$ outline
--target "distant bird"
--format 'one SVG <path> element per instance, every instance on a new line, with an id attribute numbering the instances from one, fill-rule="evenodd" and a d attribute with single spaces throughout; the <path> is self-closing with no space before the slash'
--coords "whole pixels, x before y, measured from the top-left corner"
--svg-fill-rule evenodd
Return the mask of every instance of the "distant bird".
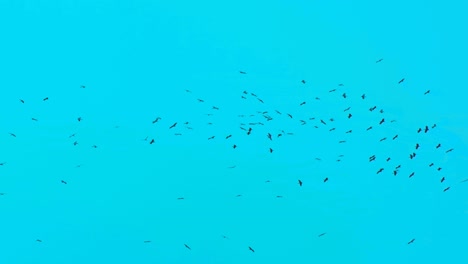
<path id="1" fill-rule="evenodd" d="M 271 148 L 269 148 L 270 153 L 274 152 L 273 151 L 273 149 Z"/>
<path id="2" fill-rule="evenodd" d="M 348 131 L 345 132 L 347 133 L 352 133 L 352 130 L 348 130 Z"/>
<path id="3" fill-rule="evenodd" d="M 441 147 L 441 146 L 440 142 L 436 147 L 436 149 Z"/>
<path id="4" fill-rule="evenodd" d="M 415 145 L 416 151 L 418 149 L 420 145 L 417 143 L 416 142 L 416 147 Z"/>
<path id="5" fill-rule="evenodd" d="M 367 131 L 372 129 L 372 126 L 371 126 L 366 129 Z"/>
<path id="6" fill-rule="evenodd" d="M 226 136 L 226 139 L 230 138 L 231 137 L 232 137 L 231 133 L 230 135 Z"/>
<path id="7" fill-rule="evenodd" d="M 424 132 L 427 133 L 429 130 L 428 126 L 425 126 L 425 128 Z"/>
<path id="8" fill-rule="evenodd" d="M 38 239 L 36 239 L 36 242 L 42 242 L 42 240 Z"/>
<path id="9" fill-rule="evenodd" d="M 394 170 L 393 173 L 395 177 L 397 174 L 397 170 Z"/>
<path id="10" fill-rule="evenodd" d="M 209 140 L 216 138 L 214 137 L 216 136 L 212 136 L 207 139 Z"/>
<path id="11" fill-rule="evenodd" d="M 402 78 L 398 83 L 399 84 L 401 84 L 405 79 L 406 78 Z"/>
<path id="12" fill-rule="evenodd" d="M 446 188 L 442 191 L 445 192 L 449 190 L 451 188 L 449 187 Z"/>
<path id="13" fill-rule="evenodd" d="M 418 133 L 420 133 L 422 130 L 420 127 L 417 132 Z"/>
<path id="14" fill-rule="evenodd" d="M 434 164 L 434 163 L 432 163 L 428 165 L 430 166 L 428 167 L 432 167 Z"/>
<path id="15" fill-rule="evenodd" d="M 155 141 L 156 140 L 152 139 L 149 144 L 153 144 Z"/>
<path id="16" fill-rule="evenodd" d="M 351 112 L 348 116 L 348 119 L 352 117 L 352 116 Z"/>
<path id="17" fill-rule="evenodd" d="M 292 115 L 288 113 L 287 115 L 291 118 L 293 118 L 293 116 Z"/>
<path id="18" fill-rule="evenodd" d="M 328 92 L 335 92 L 336 90 L 337 89 L 333 89 Z"/>
<path id="19" fill-rule="evenodd" d="M 83 85 L 80 85 L 80 88 L 85 88 L 87 86 Z"/>
<path id="20" fill-rule="evenodd" d="M 267 135 L 267 137 L 271 140 L 272 140 L 272 136 L 269 132 Z"/>
<path id="21" fill-rule="evenodd" d="M 67 184 L 67 182 L 63 180 L 61 180 L 61 183 L 66 184 Z"/>
<path id="22" fill-rule="evenodd" d="M 409 178 L 413 177 L 415 173 L 413 171 L 409 176 Z"/>
<path id="23" fill-rule="evenodd" d="M 302 184 L 303 184 L 301 180 L 298 180 L 299 185 L 302 186 Z"/>
<path id="24" fill-rule="evenodd" d="M 338 84 L 338 86 L 344 86 L 344 84 Z"/>
<path id="25" fill-rule="evenodd" d="M 46 97 L 42 100 L 45 101 L 46 101 L 50 98 Z"/>
<path id="26" fill-rule="evenodd" d="M 346 98 L 346 93 L 344 93 L 342 94 L 343 98 Z"/>
<path id="27" fill-rule="evenodd" d="M 380 138 L 380 142 L 386 140 L 388 138 L 385 137 L 381 139 Z"/>
<path id="28" fill-rule="evenodd" d="M 378 123 L 381 124 L 385 122 L 385 119 L 383 117 L 382 120 Z"/>
<path id="29" fill-rule="evenodd" d="M 328 177 L 326 177 L 323 181 L 324 183 L 328 181 Z"/>
<path id="30" fill-rule="evenodd" d="M 441 183 L 444 182 L 445 178 L 446 177 L 442 177 L 440 181 Z"/>
<path id="31" fill-rule="evenodd" d="M 243 71 L 239 71 L 240 74 L 245 74 L 247 73 Z"/>
<path id="32" fill-rule="evenodd" d="M 0 166 L 4 166 L 2 165 L 6 164 L 6 162 L 2 162 L 1 164 L 0 162 Z"/>
<path id="33" fill-rule="evenodd" d="M 234 143 L 233 148 L 235 149 L 237 147 Z"/>
<path id="34" fill-rule="evenodd" d="M 204 100 L 200 99 L 196 99 L 200 102 L 204 102 Z"/>
<path id="35" fill-rule="evenodd" d="M 248 247 L 250 251 L 255 252 L 254 249 L 249 246 L 250 247 Z"/>
<path id="36" fill-rule="evenodd" d="M 25 103 L 24 100 L 20 99 L 20 102 L 24 104 Z"/>
<path id="37" fill-rule="evenodd" d="M 213 106 L 212 109 L 215 110 L 219 110 L 219 108 L 215 106 Z"/>
<path id="38" fill-rule="evenodd" d="M 382 58 L 376 61 L 376 63 L 378 63 L 382 61 L 384 59 Z"/>
<path id="39" fill-rule="evenodd" d="M 148 240 L 146 240 L 142 242 L 146 243 L 150 243 L 152 241 Z"/>
<path id="40" fill-rule="evenodd" d="M 307 82 L 304 80 L 300 81 L 304 84 Z"/>
<path id="41" fill-rule="evenodd" d="M 451 152 L 455 149 L 452 148 L 448 150 L 445 152 L 447 153 Z"/>
<path id="42" fill-rule="evenodd" d="M 31 118 L 33 122 L 34 121 L 38 121 L 39 120 L 35 118 Z"/>
<path id="43" fill-rule="evenodd" d="M 304 102 L 300 103 L 300 106 L 304 105 L 305 104 L 306 104 L 305 100 Z"/>
<path id="44" fill-rule="evenodd" d="M 178 198 L 176 199 L 178 200 L 184 200 L 184 197 L 180 197 Z"/>
<path id="45" fill-rule="evenodd" d="M 79 143 L 76 141 L 72 144 L 75 146 Z"/>
<path id="46" fill-rule="evenodd" d="M 16 137 L 16 135 L 12 133 L 8 133 L 13 137 Z"/>
<path id="47" fill-rule="evenodd" d="M 408 242 L 408 244 L 412 244 L 415 240 L 414 237 L 412 240 Z"/>
<path id="48" fill-rule="evenodd" d="M 398 136 L 399 135 L 395 135 L 392 139 L 393 140 L 395 140 Z"/>
<path id="49" fill-rule="evenodd" d="M 177 122 L 175 123 L 171 126 L 168 128 L 170 129 L 174 128 L 177 124 Z"/>
<path id="50" fill-rule="evenodd" d="M 191 248 L 186 244 L 183 245 L 188 249 L 191 250 Z"/>
<path id="51" fill-rule="evenodd" d="M 436 126 L 436 125 L 435 123 L 432 127 L 433 130 Z"/>
<path id="52" fill-rule="evenodd" d="M 322 124 L 326 125 L 326 123 L 322 120 L 320 120 Z"/>
<path id="53" fill-rule="evenodd" d="M 76 119 L 80 122 L 82 119 L 83 118 L 79 117 Z"/>
<path id="54" fill-rule="evenodd" d="M 364 94 L 360 96 L 362 97 L 360 98 L 365 99 L 366 95 Z"/>
<path id="55" fill-rule="evenodd" d="M 428 90 L 423 94 L 425 95 L 430 93 L 430 90 Z"/>
<path id="56" fill-rule="evenodd" d="M 381 173 L 384 169 L 385 168 L 380 168 L 377 172 L 377 174 Z"/>
<path id="57" fill-rule="evenodd" d="M 91 146 L 94 148 L 97 148 L 97 146 L 95 145 Z"/>
<path id="58" fill-rule="evenodd" d="M 371 107 L 369 110 L 370 112 L 371 110 L 371 112 L 375 110 L 377 106 L 373 106 L 375 107 Z"/>
<path id="59" fill-rule="evenodd" d="M 387 162 L 390 161 L 391 158 L 389 156 L 386 160 Z"/>
<path id="60" fill-rule="evenodd" d="M 322 233 L 317 236 L 319 237 L 324 236 L 326 233 Z"/>
<path id="61" fill-rule="evenodd" d="M 152 121 L 153 124 L 157 122 L 162 118 L 158 117 L 156 119 Z"/>
<path id="62" fill-rule="evenodd" d="M 440 171 L 442 168 L 440 167 L 436 170 Z"/>

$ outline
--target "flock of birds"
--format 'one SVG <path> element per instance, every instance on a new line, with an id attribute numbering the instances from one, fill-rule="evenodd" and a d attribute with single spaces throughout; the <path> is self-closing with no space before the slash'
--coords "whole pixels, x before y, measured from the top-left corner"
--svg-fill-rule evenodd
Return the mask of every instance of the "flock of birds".
<path id="1" fill-rule="evenodd" d="M 249 115 L 239 115 L 240 118 L 252 117 L 260 119 L 255 122 L 241 122 L 239 128 L 239 133 L 249 137 L 256 131 L 255 127 L 260 126 L 267 127 L 270 121 L 274 120 L 278 116 L 283 116 L 294 121 L 297 118 L 290 113 L 284 113 L 276 109 L 273 111 L 257 111 L 257 115 L 253 113 Z M 300 119 L 296 122 L 303 126 L 311 123 L 315 129 L 328 129 L 329 133 L 337 129 L 332 125 L 336 117 L 309 117 L 308 120 Z M 171 121 L 166 128 L 173 131 L 175 136 L 182 136 L 184 130 L 189 131 L 193 129 L 190 122 Z M 282 137 L 294 135 L 294 133 L 282 130 L 275 133 L 269 132 L 264 135 L 268 141 L 276 140 Z M 369 131 L 373 130 L 377 127 L 396 122 L 396 120 L 388 120 L 384 117 L 379 117 L 379 121 L 366 127 L 362 128 L 362 131 Z M 259 106 L 265 105 L 265 101 L 254 93 L 245 91 L 240 94 L 240 99 L 245 100 L 254 99 L 260 104 Z M 391 168 L 383 167 L 376 168 L 376 174 L 380 174 L 390 170 L 393 176 L 400 175 L 401 163 L 396 166 Z M 418 151 L 423 145 L 421 142 L 414 142 L 413 152 L 407 153 L 407 159 L 412 160 L 417 159 Z M 428 133 L 433 129 L 437 128 L 437 124 L 433 124 L 415 128 L 414 133 Z M 352 119 L 351 106 L 342 109 L 344 114 L 343 118 Z M 379 141 L 397 140 L 399 136 L 398 133 L 381 138 Z M 152 120 L 148 121 L 155 125 L 161 124 L 163 117 L 158 116 Z M 384 113 L 383 109 L 377 109 L 377 106 L 371 105 L 368 111 L 373 112 Z M 156 143 L 157 139 L 148 136 L 143 140 L 152 145 Z M 373 163 L 379 158 L 375 154 L 371 154 L 368 158 L 368 162 Z M 233 134 L 221 135 L 226 140 L 237 140 Z M 338 88 L 329 90 L 328 93 L 336 93 L 345 84 L 338 84 Z M 431 161 L 428 166 L 438 171 L 443 169 L 437 166 Z M 368 99 L 366 94 L 361 94 L 359 100 L 366 102 Z M 219 135 L 209 135 L 206 140 L 213 140 L 220 137 Z M 350 96 L 345 92 L 340 95 L 345 101 Z M 441 184 L 445 184 L 447 179 L 443 175 L 439 180 Z M 440 189 L 445 192 L 450 191 L 450 186 L 444 186 Z M 432 148 L 438 151 L 443 146 L 439 143 Z M 443 151 L 447 154 L 455 150 L 453 148 L 447 148 Z M 411 178 L 415 175 L 416 171 L 411 171 L 406 177 Z M 297 179 L 297 183 L 301 188 L 304 183 L 302 179 Z M 343 130 L 345 135 L 352 134 L 352 129 Z M 275 150 L 271 147 L 266 148 L 269 153 L 273 154 Z M 211 106 L 212 111 L 222 111 L 216 106 Z M 337 144 L 345 144 L 347 139 L 340 139 Z M 400 86 L 406 79 L 402 78 L 396 83 Z M 303 101 L 298 104 L 300 107 L 306 105 L 308 101 Z M 205 103 L 205 99 L 195 98 L 201 104 Z M 232 143 L 232 149 L 237 149 L 238 143 Z M 412 238 L 406 244 L 413 244 L 416 238 Z M 182 244 L 188 250 L 193 250 L 188 244 Z M 330 176 L 323 178 L 323 183 L 327 183 Z M 16 138 L 17 136 L 14 132 L 9 132 L 10 136 Z M 249 245 L 247 249 L 254 253 L 256 251 Z M 77 117 L 77 122 L 83 122 L 83 117 Z M 392 157 L 384 157 L 383 160 L 389 162 Z M 431 94 L 429 89 L 422 94 L 425 95 Z M 324 232 L 318 235 L 318 238 L 328 234 Z M 239 74 L 245 75 L 247 72 L 239 70 Z M 45 97 L 42 101 L 47 102 L 50 97 Z M 338 163 L 344 155 L 338 155 Z M 185 90 L 186 93 L 192 94 L 192 90 Z M 236 164 L 227 168 L 232 169 L 236 168 Z M 1 162 L 0 166 L 4 166 L 8 162 Z M 307 80 L 301 80 L 300 82 L 305 85 Z M 25 100 L 19 99 L 20 103 L 25 104 Z M 76 133 L 72 133 L 69 138 L 75 137 Z M 76 140 L 72 144 L 75 146 L 79 144 Z M 67 181 L 61 180 L 61 184 L 67 184 Z M 184 200 L 184 197 L 178 197 L 177 200 Z M 145 240 L 144 243 L 151 243 L 151 240 Z M 380 59 L 375 62 L 380 63 L 384 59 Z M 80 88 L 85 89 L 86 85 L 81 85 Z M 31 120 L 37 122 L 37 118 L 31 118 Z M 279 194 L 276 198 L 283 198 Z M 36 242 L 43 242 L 40 238 Z M 92 145 L 93 148 L 97 148 L 97 145 Z M 315 100 L 321 100 L 318 96 Z M 320 162 L 320 158 L 314 158 Z M 464 182 L 468 181 L 468 179 L 461 181 Z M 7 193 L 0 193 L 2 196 Z M 180 126 L 184 126 L 181 131 Z M 209 116 L 214 114 L 210 113 Z"/>

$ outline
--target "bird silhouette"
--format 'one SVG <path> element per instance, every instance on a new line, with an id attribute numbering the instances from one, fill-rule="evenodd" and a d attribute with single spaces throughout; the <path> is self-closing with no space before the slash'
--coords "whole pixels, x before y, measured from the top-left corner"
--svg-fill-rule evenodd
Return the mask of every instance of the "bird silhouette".
<path id="1" fill-rule="evenodd" d="M 191 248 L 186 244 L 183 245 L 188 249 L 191 250 Z"/>
<path id="2" fill-rule="evenodd" d="M 414 237 L 412 240 L 408 242 L 408 244 L 412 244 L 415 240 Z"/>
<path id="3" fill-rule="evenodd" d="M 403 78 L 397 83 L 400 84 L 403 82 L 404 82 L 405 78 Z"/>
<path id="4" fill-rule="evenodd" d="M 301 180 L 298 180 L 299 185 L 302 186 L 302 184 L 303 184 Z"/>
<path id="5" fill-rule="evenodd" d="M 248 247 L 250 251 L 255 252 L 254 249 L 249 246 L 250 247 Z"/>
<path id="6" fill-rule="evenodd" d="M 170 129 L 174 128 L 177 124 L 177 122 L 175 123 L 168 128 Z"/>

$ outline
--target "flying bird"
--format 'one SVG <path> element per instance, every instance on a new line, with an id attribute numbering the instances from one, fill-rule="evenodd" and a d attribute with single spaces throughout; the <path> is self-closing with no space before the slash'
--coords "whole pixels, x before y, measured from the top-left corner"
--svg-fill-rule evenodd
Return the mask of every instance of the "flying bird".
<path id="1" fill-rule="evenodd" d="M 441 183 L 444 182 L 445 178 L 446 177 L 442 177 L 440 181 Z"/>
<path id="2" fill-rule="evenodd" d="M 304 84 L 307 82 L 304 80 L 300 81 Z"/>
<path id="3" fill-rule="evenodd" d="M 408 242 L 408 244 L 412 244 L 415 240 L 414 237 L 412 240 Z"/>
<path id="4" fill-rule="evenodd" d="M 171 126 L 170 125 L 169 129 L 174 128 L 177 124 L 177 122 L 175 123 Z"/>
<path id="5" fill-rule="evenodd" d="M 451 188 L 449 187 L 446 188 L 442 191 L 445 192 L 449 190 Z"/>
<path id="6" fill-rule="evenodd" d="M 326 233 L 322 233 L 317 236 L 319 237 L 324 236 Z"/>
<path id="7" fill-rule="evenodd" d="M 406 78 L 402 78 L 398 83 L 399 84 L 401 84 L 405 79 Z"/>
<path id="8" fill-rule="evenodd" d="M 157 122 L 162 118 L 158 117 L 156 119 L 152 121 L 153 124 Z"/>
<path id="9" fill-rule="evenodd" d="M 188 249 L 191 250 L 191 248 L 186 244 L 183 245 Z"/>
<path id="10" fill-rule="evenodd" d="M 445 152 L 447 153 L 451 152 L 455 149 L 452 148 L 448 150 Z"/>
<path id="11" fill-rule="evenodd" d="M 67 184 L 67 182 L 63 180 L 61 180 L 61 183 L 66 184 Z"/>
<path id="12" fill-rule="evenodd" d="M 255 252 L 254 249 L 249 246 L 249 250 L 253 252 Z"/>
<path id="13" fill-rule="evenodd" d="M 430 93 L 430 90 L 428 90 L 423 94 L 425 95 Z"/>
<path id="14" fill-rule="evenodd" d="M 302 184 L 303 184 L 301 180 L 298 180 L 299 185 L 302 186 Z"/>
<path id="15" fill-rule="evenodd" d="M 20 102 L 24 104 L 25 103 L 24 100 L 20 99 Z"/>
<path id="16" fill-rule="evenodd" d="M 323 181 L 324 183 L 328 181 L 328 177 L 326 177 Z"/>
<path id="17" fill-rule="evenodd" d="M 45 101 L 49 99 L 50 98 L 46 97 L 42 100 Z"/>
<path id="18" fill-rule="evenodd" d="M 376 61 L 376 63 L 378 63 L 382 61 L 384 59 L 382 58 Z"/>
<path id="19" fill-rule="evenodd" d="M 156 140 L 152 139 L 149 144 L 153 144 L 155 141 Z"/>
<path id="20" fill-rule="evenodd" d="M 239 71 L 240 74 L 245 74 L 247 73 L 243 71 Z"/>

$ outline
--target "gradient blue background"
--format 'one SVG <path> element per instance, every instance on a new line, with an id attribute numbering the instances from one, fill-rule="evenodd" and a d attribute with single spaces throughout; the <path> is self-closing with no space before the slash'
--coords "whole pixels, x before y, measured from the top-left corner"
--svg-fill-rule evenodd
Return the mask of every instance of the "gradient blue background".
<path id="1" fill-rule="evenodd" d="M 468 7 L 459 1 L 144 1 L 0 0 L 0 163 L 0 214 L 0 263 L 329 263 L 468 263 L 468 182 L 462 183 L 467 177 L 468 145 L 466 70 L 468 57 L 466 31 Z M 265 126 L 255 125 L 249 137 L 239 128 L 240 123 L 263 122 Z M 421 145 L 416 159 L 408 159 L 416 142 Z M 263 104 L 250 95 L 241 100 L 242 90 L 257 94 Z M 417 128 L 438 124 L 427 133 L 416 133 Z M 266 111 L 274 119 L 268 122 L 256 111 Z M 396 177 L 391 174 L 397 164 L 402 165 Z M 342 111 L 351 106 L 352 119 Z M 373 153 L 378 158 L 372 164 L 367 161 Z M 336 119 L 324 126 L 318 120 Z M 275 136 L 282 130 L 293 135 Z M 182 124 L 189 120 L 192 131 Z M 156 139 L 152 145 L 142 139 Z M 381 117 L 388 122 L 378 126 Z M 266 133 L 275 135 L 269 142 Z M 152 125 L 158 115 L 163 119 Z M 177 121 L 177 128 L 167 128 Z M 367 110 L 376 104 L 375 112 Z M 382 166 L 384 173 L 375 174 Z"/>

